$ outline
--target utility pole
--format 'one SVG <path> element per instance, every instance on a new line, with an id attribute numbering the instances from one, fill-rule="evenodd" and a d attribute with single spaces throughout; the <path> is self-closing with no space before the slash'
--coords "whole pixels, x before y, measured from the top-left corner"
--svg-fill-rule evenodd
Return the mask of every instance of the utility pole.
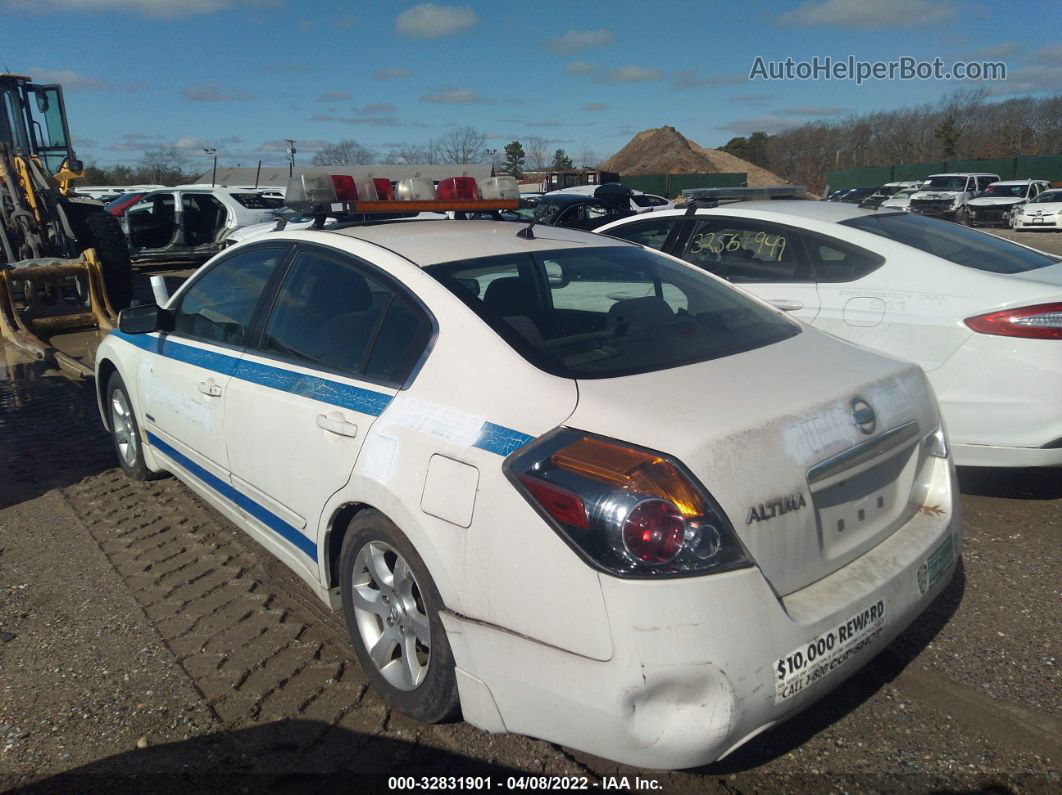
<path id="1" fill-rule="evenodd" d="M 212 177 L 211 186 L 214 187 L 216 180 L 216 176 L 217 158 L 216 153 L 217 149 L 213 147 L 204 147 L 203 150 L 208 156 L 213 156 Z"/>
<path id="2" fill-rule="evenodd" d="M 288 145 L 287 153 L 289 158 L 289 179 L 293 176 L 293 172 L 295 161 L 296 148 L 295 147 L 295 139 L 285 139 Z"/>

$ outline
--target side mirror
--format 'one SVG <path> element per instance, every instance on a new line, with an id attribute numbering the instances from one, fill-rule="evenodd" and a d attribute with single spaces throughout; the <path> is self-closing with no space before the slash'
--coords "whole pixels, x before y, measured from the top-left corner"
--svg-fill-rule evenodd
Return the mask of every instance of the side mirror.
<path id="1" fill-rule="evenodd" d="M 118 327 L 121 332 L 129 334 L 141 334 L 166 330 L 167 312 L 156 304 L 147 304 L 120 310 L 118 317 Z"/>

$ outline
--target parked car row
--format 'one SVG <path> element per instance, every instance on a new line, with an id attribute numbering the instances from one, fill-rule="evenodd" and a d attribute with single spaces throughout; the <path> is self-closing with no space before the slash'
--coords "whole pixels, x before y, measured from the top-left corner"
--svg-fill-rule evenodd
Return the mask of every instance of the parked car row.
<path id="1" fill-rule="evenodd" d="M 1055 224 L 1017 222 L 1025 205 L 1052 187 L 1048 180 L 1032 179 L 1000 180 L 998 175 L 986 173 L 943 173 L 931 175 L 924 181 L 887 183 L 877 188 L 862 187 L 836 191 L 827 196 L 827 201 L 856 204 L 864 208 L 898 209 L 950 220 L 972 226 L 1009 226 L 1015 229 L 1051 229 Z"/>

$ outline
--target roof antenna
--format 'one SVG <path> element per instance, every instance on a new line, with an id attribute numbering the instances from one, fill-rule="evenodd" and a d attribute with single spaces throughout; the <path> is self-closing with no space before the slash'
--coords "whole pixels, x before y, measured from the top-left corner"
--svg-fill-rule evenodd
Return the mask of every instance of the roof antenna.
<path id="1" fill-rule="evenodd" d="M 516 233 L 517 237 L 528 240 L 532 240 L 536 237 L 533 232 L 533 228 L 536 222 L 535 220 L 531 220 L 527 227 L 520 230 Z"/>

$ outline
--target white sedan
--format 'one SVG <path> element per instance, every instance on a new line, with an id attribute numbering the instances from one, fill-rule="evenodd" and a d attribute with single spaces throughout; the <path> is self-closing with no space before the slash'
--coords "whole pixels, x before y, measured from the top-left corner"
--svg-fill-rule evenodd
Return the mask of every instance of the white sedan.
<path id="1" fill-rule="evenodd" d="M 918 363 L 928 374 L 938 396 L 958 465 L 1013 467 L 1062 465 L 1062 259 L 992 235 L 910 213 L 865 210 L 827 202 L 745 202 L 689 214 L 665 211 L 650 218 L 628 218 L 595 230 L 672 253 L 744 288 L 807 323 L 849 341 Z"/>
<path id="2" fill-rule="evenodd" d="M 1020 212 L 1011 215 L 1011 227 L 1018 231 L 1062 231 L 1062 189 L 1050 189 L 1042 192 L 1023 206 Z"/>
<path id="3" fill-rule="evenodd" d="M 357 656 L 374 686 L 393 707 L 424 721 L 438 721 L 460 709 L 466 721 L 487 731 L 523 733 L 649 768 L 707 764 L 822 697 L 874 656 L 921 613 L 949 582 L 959 554 L 962 531 L 955 475 L 933 393 L 921 369 L 818 332 L 686 263 L 622 241 L 585 232 L 500 222 L 414 221 L 275 233 L 232 247 L 199 269 L 165 305 L 126 310 L 96 356 L 100 407 L 124 471 L 138 479 L 169 470 L 298 573 L 326 604 L 343 610 Z"/>

